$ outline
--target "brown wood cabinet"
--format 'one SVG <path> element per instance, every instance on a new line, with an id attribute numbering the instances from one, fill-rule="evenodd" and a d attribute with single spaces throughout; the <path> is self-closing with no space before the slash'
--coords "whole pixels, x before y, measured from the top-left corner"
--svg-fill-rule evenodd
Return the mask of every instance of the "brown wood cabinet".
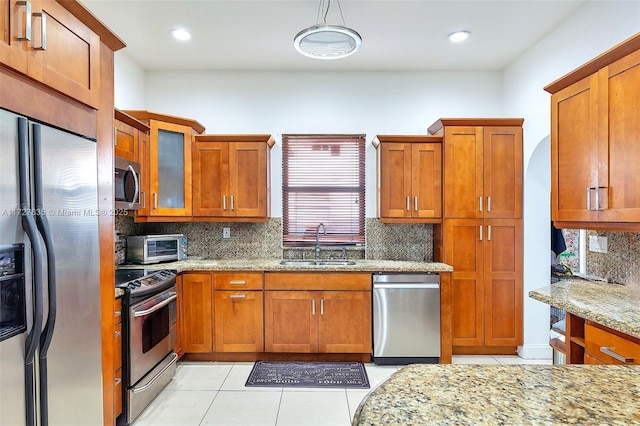
<path id="1" fill-rule="evenodd" d="M 317 353 L 370 353 L 372 349 L 371 324 L 371 274 L 351 274 L 293 273 L 265 273 L 265 352 Z M 343 291 L 334 290 L 338 286 L 343 287 Z"/>
<path id="2" fill-rule="evenodd" d="M 193 217 L 201 217 L 220 218 L 226 221 L 242 219 L 267 220 L 269 213 L 269 153 L 274 141 L 270 135 L 202 135 L 194 137 L 193 150 Z"/>
<path id="3" fill-rule="evenodd" d="M 115 303 L 114 320 L 115 333 L 114 334 L 115 338 L 114 349 L 114 359 L 113 364 L 115 373 L 114 388 L 114 409 L 113 407 L 114 420 L 122 411 L 123 398 L 122 371 L 122 302 L 120 298 L 118 298 Z"/>
<path id="4" fill-rule="evenodd" d="M 182 347 L 185 353 L 206 353 L 214 351 L 213 330 L 213 321 L 214 317 L 213 304 L 213 289 L 212 274 L 207 272 L 202 273 L 188 273 L 182 274 L 182 303 L 183 301 Z"/>
<path id="5" fill-rule="evenodd" d="M 453 346 L 516 346 L 522 343 L 523 331 L 522 307 L 523 301 L 522 278 L 522 221 L 511 219 L 493 219 L 489 220 L 467 219 L 446 219 L 444 226 L 445 250 L 444 257 L 454 270 L 452 274 L 453 309 L 452 340 Z"/>
<path id="6" fill-rule="evenodd" d="M 640 194 L 637 190 L 640 185 L 640 174 L 635 172 L 640 158 L 640 124 L 637 119 L 640 100 L 638 85 L 640 78 L 640 36 L 636 35 L 545 88 L 551 94 L 552 206 L 552 217 L 558 227 L 598 229 L 640 229 Z"/>
<path id="7" fill-rule="evenodd" d="M 565 320 L 565 343 L 564 348 L 560 348 L 556 345 L 552 345 L 553 348 L 566 354 L 566 364 L 574 364 L 617 365 L 640 365 L 640 339 L 612 329 L 589 320 L 584 319 L 574 314 L 567 313 Z"/>
<path id="8" fill-rule="evenodd" d="M 378 216 L 382 222 L 407 222 L 438 223 L 442 216 L 442 161 L 441 144 L 442 138 L 438 136 L 408 136 L 378 135 L 374 143 L 377 149 L 378 205 Z"/>
<path id="9" fill-rule="evenodd" d="M 515 353 L 516 346 L 523 342 L 523 303 L 522 160 L 522 119 L 488 119 L 441 119 L 429 127 L 429 132 L 443 136 L 444 202 L 443 226 L 434 229 L 435 242 L 434 248 L 435 258 L 454 267 L 451 277 L 452 321 L 451 325 L 453 353 Z"/>
<path id="10" fill-rule="evenodd" d="M 150 130 L 149 126 L 121 111 L 115 108 L 114 113 L 114 156 L 125 158 L 135 162 L 140 162 L 140 154 L 141 148 L 147 148 L 146 144 L 140 140 L 142 133 L 145 142 Z"/>
<path id="11" fill-rule="evenodd" d="M 70 12 L 59 2 L 52 0 L 33 0 L 26 2 L 14 0 L 1 0 L 0 8 L 0 60 L 3 64 L 91 107 L 98 108 L 100 96 L 100 37 L 88 26 Z"/>
<path id="12" fill-rule="evenodd" d="M 444 155 L 444 218 L 522 218 L 522 212 L 523 150 L 522 129 L 523 119 L 441 119 L 429 128 L 428 132 L 443 135 Z"/>
<path id="13" fill-rule="evenodd" d="M 183 278 L 181 274 L 176 277 L 177 298 L 176 301 L 176 328 L 177 332 L 176 341 L 174 348 L 174 352 L 180 357 L 185 353 L 182 346 L 184 314 L 183 287 Z"/>
<path id="14" fill-rule="evenodd" d="M 589 322 L 585 324 L 584 336 L 585 342 L 585 364 L 588 356 L 603 364 L 616 365 L 640 365 L 640 340 L 597 324 Z"/>
<path id="15" fill-rule="evenodd" d="M 146 124 L 150 127 L 149 141 L 145 152 L 141 152 L 142 160 L 143 176 L 148 171 L 148 182 L 146 186 L 142 186 L 141 204 L 148 205 L 148 209 L 137 210 L 136 221 L 169 221 L 190 220 L 192 215 L 192 173 L 191 150 L 193 136 L 204 132 L 204 127 L 196 121 L 179 117 L 145 111 L 123 111 Z"/>
<path id="16" fill-rule="evenodd" d="M 263 317 L 263 273 L 214 273 L 215 285 L 214 307 L 215 315 L 215 347 L 217 352 L 262 352 L 264 348 Z"/>

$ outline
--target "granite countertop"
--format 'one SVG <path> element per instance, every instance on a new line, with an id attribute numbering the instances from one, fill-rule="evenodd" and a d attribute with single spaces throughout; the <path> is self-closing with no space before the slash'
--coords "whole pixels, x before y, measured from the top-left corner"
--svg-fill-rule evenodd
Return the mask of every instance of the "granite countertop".
<path id="1" fill-rule="evenodd" d="M 337 266 L 333 265 L 319 266 L 285 265 L 280 265 L 281 259 L 224 259 L 214 260 L 188 259 L 181 261 L 151 265 L 146 265 L 149 269 L 156 266 L 166 269 L 174 269 L 179 272 L 188 271 L 253 271 L 286 272 L 304 271 L 323 272 L 447 272 L 454 271 L 451 266 L 443 263 L 431 262 L 400 261 L 384 260 L 354 260 L 354 265 L 344 265 Z M 129 265 L 133 267 L 141 267 L 141 265 Z"/>
<path id="2" fill-rule="evenodd" d="M 415 364 L 403 368 L 370 392 L 357 409 L 352 425 L 552 425 L 565 424 L 588 425 L 621 425 L 640 424 L 640 369 L 632 366 L 552 365 L 445 365 Z"/>
<path id="3" fill-rule="evenodd" d="M 529 297 L 567 311 L 580 317 L 589 320 L 634 337 L 640 338 L 640 285 L 623 285 L 592 282 L 579 279 L 566 279 L 546 287 L 535 290 L 529 292 Z"/>

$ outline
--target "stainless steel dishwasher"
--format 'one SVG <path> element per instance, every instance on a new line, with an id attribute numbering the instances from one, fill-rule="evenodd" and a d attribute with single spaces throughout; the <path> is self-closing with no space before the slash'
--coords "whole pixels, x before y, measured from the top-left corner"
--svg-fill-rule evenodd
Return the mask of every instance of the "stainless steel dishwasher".
<path id="1" fill-rule="evenodd" d="M 375 364 L 381 364 L 438 363 L 440 355 L 440 278 L 438 274 L 419 273 L 413 274 L 399 274 L 377 273 L 373 275 L 373 359 Z"/>

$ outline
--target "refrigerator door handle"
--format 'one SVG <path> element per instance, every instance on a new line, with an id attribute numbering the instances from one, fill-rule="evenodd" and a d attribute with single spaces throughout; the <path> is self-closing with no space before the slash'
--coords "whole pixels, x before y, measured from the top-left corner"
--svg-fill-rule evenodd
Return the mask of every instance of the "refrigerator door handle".
<path id="1" fill-rule="evenodd" d="M 36 218 L 36 225 L 45 244 L 47 263 L 48 314 L 43 331 L 40 336 L 39 357 L 40 418 L 43 425 L 48 424 L 48 395 L 47 354 L 52 338 L 55 327 L 56 313 L 56 264 L 53 240 L 44 205 L 43 190 L 41 135 L 41 125 L 32 122 L 33 165 L 34 169 L 33 174 L 34 180 L 33 184 L 35 196 Z"/>
<path id="2" fill-rule="evenodd" d="M 25 340 L 25 392 L 26 426 L 35 426 L 35 366 L 34 361 L 36 348 L 39 341 L 42 327 L 43 311 L 43 279 L 44 247 L 38 232 L 34 217 L 34 213 L 30 206 L 29 179 L 29 154 L 28 127 L 27 120 L 23 117 L 18 117 L 18 154 L 19 188 L 22 226 L 31 243 L 31 250 L 34 258 L 32 274 L 33 286 L 33 311 L 32 326 Z"/>

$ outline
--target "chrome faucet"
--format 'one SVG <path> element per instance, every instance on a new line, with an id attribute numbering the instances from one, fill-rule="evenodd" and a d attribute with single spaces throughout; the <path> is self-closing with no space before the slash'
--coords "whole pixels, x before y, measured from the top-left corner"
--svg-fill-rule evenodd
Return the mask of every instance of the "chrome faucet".
<path id="1" fill-rule="evenodd" d="M 326 235 L 326 229 L 325 224 L 321 223 L 317 226 L 316 231 L 315 254 L 315 258 L 317 261 L 320 257 L 320 250 L 319 237 L 320 227 L 324 228 L 323 229 L 324 235 Z"/>

